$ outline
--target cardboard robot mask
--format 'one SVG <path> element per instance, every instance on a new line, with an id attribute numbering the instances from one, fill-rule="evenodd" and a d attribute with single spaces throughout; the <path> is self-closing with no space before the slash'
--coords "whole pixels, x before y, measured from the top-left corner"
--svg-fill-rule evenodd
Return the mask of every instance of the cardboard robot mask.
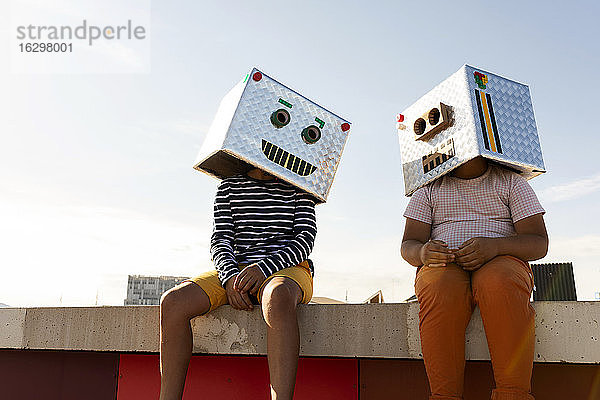
<path id="1" fill-rule="evenodd" d="M 350 129 L 350 123 L 254 68 L 251 72 L 224 97 L 198 155 L 194 168 L 221 179 L 245 172 L 254 167 L 259 168 L 311 194 L 320 202 L 326 202 Z"/>
<path id="2" fill-rule="evenodd" d="M 431 182 L 477 156 L 481 156 L 518 172 L 528 180 L 542 173 L 545 169 L 528 86 L 470 66 L 465 65 L 397 116 L 397 122 L 406 195 L 410 196 L 417 189 Z"/>

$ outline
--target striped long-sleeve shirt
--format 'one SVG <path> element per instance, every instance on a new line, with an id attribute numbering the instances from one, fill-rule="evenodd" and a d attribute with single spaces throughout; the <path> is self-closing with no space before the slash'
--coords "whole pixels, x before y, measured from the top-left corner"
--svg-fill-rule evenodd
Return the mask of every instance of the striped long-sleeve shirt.
<path id="1" fill-rule="evenodd" d="M 211 254 L 223 287 L 227 280 L 239 273 L 238 265 L 255 263 L 267 277 L 280 270 L 298 264 L 307 259 L 313 247 L 316 234 L 315 202 L 311 196 L 289 184 L 276 179 L 271 181 L 257 180 L 244 175 L 238 175 L 224 180 L 219 184 L 214 205 L 214 227 L 211 239 Z"/>

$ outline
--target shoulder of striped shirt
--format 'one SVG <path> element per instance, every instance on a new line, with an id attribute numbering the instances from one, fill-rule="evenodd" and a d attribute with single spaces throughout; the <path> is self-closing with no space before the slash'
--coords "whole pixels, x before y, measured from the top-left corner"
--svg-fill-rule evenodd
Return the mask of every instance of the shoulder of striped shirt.
<path id="1" fill-rule="evenodd" d="M 253 179 L 243 175 L 239 174 L 231 177 L 225 178 L 224 181 L 240 185 L 240 184 L 244 184 L 257 186 L 262 187 L 266 184 L 270 187 L 279 188 L 277 187 L 285 188 L 291 190 L 298 190 L 296 187 L 287 182 L 281 180 L 271 181 L 272 180 L 263 181 L 264 184 L 261 184 L 261 181 Z"/>
<path id="2" fill-rule="evenodd" d="M 253 194 L 263 194 L 267 193 L 271 195 L 287 197 L 293 196 L 297 193 L 293 190 L 289 190 L 281 188 L 273 187 L 251 186 L 236 186 L 233 188 L 237 191 L 230 194 L 236 195 L 248 193 Z"/>
<path id="3" fill-rule="evenodd" d="M 317 202 L 313 195 L 286 182 L 280 180 L 276 182 L 273 182 L 268 186 L 261 185 L 254 180 L 243 175 L 239 174 L 224 179 L 223 181 L 233 186 L 246 189 L 262 189 L 269 188 L 266 190 L 281 192 L 292 195 L 297 196 L 299 201 L 310 202 L 314 205 Z"/>
<path id="4" fill-rule="evenodd" d="M 222 180 L 223 183 L 235 183 L 243 181 L 251 181 L 249 178 L 241 174 L 239 174 L 229 177 L 228 177 Z"/>

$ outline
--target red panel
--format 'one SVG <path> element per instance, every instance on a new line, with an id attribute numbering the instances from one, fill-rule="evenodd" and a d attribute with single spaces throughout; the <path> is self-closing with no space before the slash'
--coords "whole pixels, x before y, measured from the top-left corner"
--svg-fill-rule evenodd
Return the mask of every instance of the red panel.
<path id="1" fill-rule="evenodd" d="M 308 400 L 312 399 L 325 400 L 356 400 L 359 398 L 358 391 L 358 359 L 314 358 L 301 358 L 299 364 L 294 400 Z"/>
<path id="2" fill-rule="evenodd" d="M 469 400 L 487 399 L 491 397 L 491 390 L 495 385 L 490 361 L 466 361 L 465 376 L 464 399 Z M 543 398 L 539 400 L 545 400 Z"/>
<path id="3" fill-rule="evenodd" d="M 119 365 L 119 374 L 117 394 L 117 400 L 124 399 L 132 400 L 137 399 L 154 399 L 158 398 L 160 384 L 159 359 L 157 355 L 143 355 L 121 354 Z"/>
<path id="4" fill-rule="evenodd" d="M 361 359 L 360 364 L 360 370 L 361 400 L 384 400 L 388 399 L 399 400 L 427 400 L 430 394 L 429 387 L 424 365 L 422 360 L 384 359 Z M 473 400 L 489 399 L 493 382 L 490 362 L 470 362 L 466 362 L 464 400 Z"/>
<path id="5" fill-rule="evenodd" d="M 558 399 L 562 400 L 567 399 L 600 400 L 600 365 L 594 365 L 552 364 L 548 363 L 542 364 L 535 363 L 533 373 L 533 393 L 536 399 Z"/>
<path id="6" fill-rule="evenodd" d="M 424 366 L 422 360 L 362 359 L 360 363 L 360 383 L 361 400 L 428 400 L 429 388 Z M 600 400 L 600 365 L 564 364 L 535 363 L 533 371 L 532 392 L 535 398 L 541 400 Z M 466 365 L 464 399 L 469 400 L 489 399 L 494 383 L 491 365 L 490 361 L 468 361 Z"/>
<path id="7" fill-rule="evenodd" d="M 0 350 L 0 399 L 13 399 L 26 400 L 33 399 L 56 400 L 97 400 L 114 399 L 116 392 L 119 355 L 112 353 L 86 352 L 9 350 Z"/>
<path id="8" fill-rule="evenodd" d="M 265 400 L 269 399 L 268 379 L 268 369 L 266 357 L 195 356 L 190 363 L 184 394 L 184 400 L 201 399 L 248 399 Z M 353 359 L 300 358 L 295 395 L 295 400 L 319 400 L 358 399 L 358 361 Z M 117 400 L 134 400 L 158 397 L 160 383 L 159 368 L 159 358 L 155 355 L 139 355 L 123 354 L 121 358 Z"/>
<path id="9" fill-rule="evenodd" d="M 268 371 L 266 357 L 235 357 L 213 356 L 196 356 L 191 359 L 184 395 L 184 400 L 201 399 L 229 399 L 233 400 L 252 399 L 269 399 L 268 382 Z"/>
<path id="10" fill-rule="evenodd" d="M 429 395 L 428 385 L 424 366 L 422 361 L 414 360 L 365 359 L 360 359 L 360 388 L 361 400 L 424 400 L 428 399 Z"/>

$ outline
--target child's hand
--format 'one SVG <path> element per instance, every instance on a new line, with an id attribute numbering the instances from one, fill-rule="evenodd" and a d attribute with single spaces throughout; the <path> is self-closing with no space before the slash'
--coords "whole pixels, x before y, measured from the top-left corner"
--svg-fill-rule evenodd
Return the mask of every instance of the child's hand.
<path id="1" fill-rule="evenodd" d="M 234 285 L 234 289 L 241 293 L 245 293 L 249 292 L 255 295 L 266 278 L 262 271 L 254 264 L 253 264 L 246 267 L 239 273 L 235 279 Z"/>
<path id="2" fill-rule="evenodd" d="M 225 285 L 226 293 L 229 303 L 234 309 L 239 310 L 244 310 L 249 311 L 253 310 L 253 306 L 252 302 L 249 297 L 247 292 L 241 293 L 234 289 L 234 282 L 236 278 L 230 278 Z"/>
<path id="3" fill-rule="evenodd" d="M 423 245 L 420 250 L 420 257 L 421 261 L 424 266 L 435 267 L 445 267 L 449 262 L 453 262 L 455 257 L 452 251 L 445 242 L 438 240 L 430 240 Z"/>
<path id="4" fill-rule="evenodd" d="M 478 237 L 467 240 L 459 246 L 459 249 L 455 251 L 456 261 L 464 270 L 470 271 L 474 271 L 480 268 L 485 263 L 498 255 L 498 251 L 495 239 L 489 238 Z"/>

